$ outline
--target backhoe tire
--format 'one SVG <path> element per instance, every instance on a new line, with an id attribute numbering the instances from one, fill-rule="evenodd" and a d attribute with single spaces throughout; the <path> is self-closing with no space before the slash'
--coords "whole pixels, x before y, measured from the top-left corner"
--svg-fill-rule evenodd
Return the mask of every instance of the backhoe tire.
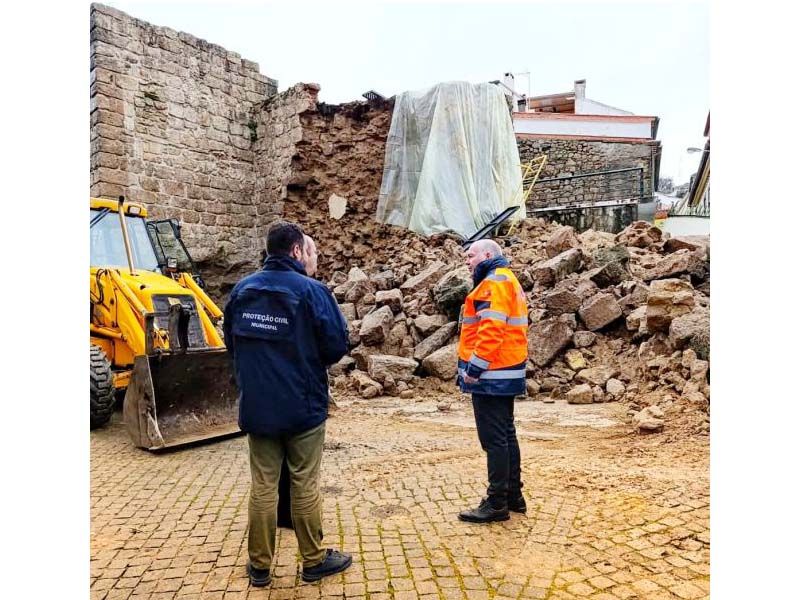
<path id="1" fill-rule="evenodd" d="M 90 429 L 95 429 L 106 425 L 110 420 L 113 412 L 115 401 L 115 393 L 110 362 L 101 348 L 90 344 Z"/>

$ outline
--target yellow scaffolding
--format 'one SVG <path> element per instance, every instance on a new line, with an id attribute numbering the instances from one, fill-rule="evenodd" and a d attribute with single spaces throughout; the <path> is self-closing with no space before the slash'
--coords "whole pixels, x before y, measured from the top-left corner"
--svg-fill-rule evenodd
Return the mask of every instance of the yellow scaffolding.
<path id="1" fill-rule="evenodd" d="M 526 213 L 526 205 L 533 188 L 547 161 L 547 154 L 541 154 L 529 161 L 521 164 L 522 176 L 521 184 L 515 196 L 515 200 L 512 204 L 520 207 L 524 216 Z M 507 234 L 512 234 L 516 228 L 519 220 L 513 222 Z"/>

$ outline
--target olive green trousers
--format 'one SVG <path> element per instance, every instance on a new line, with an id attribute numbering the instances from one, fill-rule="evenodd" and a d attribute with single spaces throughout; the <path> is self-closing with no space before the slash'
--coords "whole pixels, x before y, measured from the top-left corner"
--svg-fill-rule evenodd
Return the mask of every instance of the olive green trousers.
<path id="1" fill-rule="evenodd" d="M 278 488 L 282 463 L 286 456 L 290 477 L 290 490 L 292 519 L 304 568 L 315 566 L 323 560 L 325 553 L 322 547 L 322 505 L 320 493 L 320 467 L 325 434 L 325 422 L 318 426 L 299 434 L 271 437 L 248 434 L 251 475 L 251 488 L 248 517 L 248 551 L 251 564 L 258 569 L 270 569 L 275 550 L 277 521 Z"/>

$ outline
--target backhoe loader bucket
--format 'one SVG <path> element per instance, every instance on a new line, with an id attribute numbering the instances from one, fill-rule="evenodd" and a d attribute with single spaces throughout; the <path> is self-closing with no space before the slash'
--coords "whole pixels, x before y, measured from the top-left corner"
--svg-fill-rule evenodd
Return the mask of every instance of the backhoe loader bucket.
<path id="1" fill-rule="evenodd" d="M 135 446 L 154 451 L 240 433 L 238 425 L 238 389 L 233 380 L 230 359 L 225 349 L 215 348 L 173 353 L 167 352 L 149 356 L 142 355 L 135 358 L 133 373 L 124 399 L 124 419 Z"/>

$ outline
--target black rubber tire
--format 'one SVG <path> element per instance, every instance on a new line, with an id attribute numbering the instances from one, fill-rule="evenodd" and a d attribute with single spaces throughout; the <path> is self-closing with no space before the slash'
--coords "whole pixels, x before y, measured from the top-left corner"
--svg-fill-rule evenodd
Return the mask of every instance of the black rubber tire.
<path id="1" fill-rule="evenodd" d="M 113 377 L 110 363 L 102 349 L 94 345 L 90 345 L 90 429 L 95 429 L 106 425 L 111 419 L 115 403 L 115 392 L 113 384 Z"/>

